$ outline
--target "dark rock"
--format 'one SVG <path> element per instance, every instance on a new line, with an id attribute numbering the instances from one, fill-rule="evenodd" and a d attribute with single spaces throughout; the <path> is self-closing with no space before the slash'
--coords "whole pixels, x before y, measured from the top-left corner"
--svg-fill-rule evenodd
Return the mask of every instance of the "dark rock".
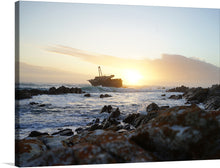
<path id="1" fill-rule="evenodd" d="M 111 112 L 109 118 L 116 118 L 120 116 L 120 112 L 119 108 L 116 108 L 116 110 Z"/>
<path id="2" fill-rule="evenodd" d="M 172 95 L 168 98 L 170 99 L 179 100 L 177 99 L 182 99 L 182 95 Z"/>
<path id="3" fill-rule="evenodd" d="M 46 135 L 50 135 L 47 133 L 43 133 L 36 131 L 32 131 L 29 135 L 29 137 L 36 137 Z"/>
<path id="4" fill-rule="evenodd" d="M 81 88 L 76 88 L 78 87 L 75 88 L 71 87 L 73 88 L 64 87 L 66 86 L 62 86 L 56 89 L 55 87 L 51 87 L 48 92 L 48 94 L 59 94 L 74 93 L 81 94 L 82 92 Z"/>
<path id="5" fill-rule="evenodd" d="M 92 96 L 88 93 L 89 94 L 85 94 L 84 97 L 90 97 Z"/>
<path id="6" fill-rule="evenodd" d="M 95 123 L 99 123 L 100 121 L 100 119 L 98 118 L 96 118 Z"/>
<path id="7" fill-rule="evenodd" d="M 128 130 L 132 129 L 131 128 L 130 124 L 125 124 L 123 128 L 123 129 Z"/>
<path id="8" fill-rule="evenodd" d="M 220 96 L 215 96 L 208 98 L 205 102 L 205 109 L 208 110 L 220 110 Z"/>
<path id="9" fill-rule="evenodd" d="M 111 95 L 107 94 L 102 94 L 101 93 L 100 98 L 111 97 L 113 97 Z"/>
<path id="10" fill-rule="evenodd" d="M 74 130 L 78 133 L 76 134 L 78 134 L 82 133 L 84 130 L 82 127 L 80 127 Z"/>
<path id="11" fill-rule="evenodd" d="M 32 97 L 31 93 L 27 90 L 16 90 L 15 93 L 15 99 L 19 100 L 20 99 L 25 99 L 32 98 Z"/>
<path id="12" fill-rule="evenodd" d="M 86 125 L 89 126 L 100 122 L 99 118 L 95 118 L 97 119 L 92 120 L 92 122 L 90 122 Z"/>
<path id="13" fill-rule="evenodd" d="M 39 107 L 45 107 L 47 105 L 45 104 L 40 104 Z"/>
<path id="14" fill-rule="evenodd" d="M 188 91 L 189 88 L 182 85 L 181 87 L 178 87 L 167 90 L 167 92 L 183 92 L 183 93 L 187 91 Z"/>
<path id="15" fill-rule="evenodd" d="M 160 110 L 168 109 L 170 107 L 168 106 L 160 106 L 160 108 L 159 106 Z"/>
<path id="16" fill-rule="evenodd" d="M 162 94 L 161 96 L 166 96 L 166 94 Z"/>
<path id="17" fill-rule="evenodd" d="M 138 113 L 131 113 L 133 114 L 129 114 L 123 121 L 123 122 L 128 123 L 133 125 L 136 118 L 137 118 L 141 115 Z"/>
<path id="18" fill-rule="evenodd" d="M 94 124 L 87 130 L 92 131 L 93 131 L 97 129 L 102 129 L 103 127 L 103 126 L 97 123 Z"/>
<path id="19" fill-rule="evenodd" d="M 102 124 L 103 127 L 101 128 L 105 129 L 109 128 L 109 127 L 114 125 L 115 126 L 121 123 L 114 118 L 110 118 L 110 116 L 108 119 L 104 120 L 104 122 Z"/>
<path id="20" fill-rule="evenodd" d="M 188 90 L 188 91 L 183 94 L 183 95 L 187 100 L 191 102 L 192 101 L 198 101 L 199 103 L 203 103 L 207 98 L 209 90 L 210 89 L 205 88 L 205 89 L 200 87 L 198 88 L 192 88 Z"/>
<path id="21" fill-rule="evenodd" d="M 34 96 L 44 94 L 59 94 L 74 93 L 78 93 L 78 94 L 82 93 L 82 92 L 81 88 L 68 88 L 64 86 L 62 86 L 57 89 L 54 87 L 52 87 L 48 90 L 32 89 L 19 89 L 21 90 L 17 89 L 15 91 L 15 99 L 23 99 L 32 98 L 32 96 Z"/>
<path id="22" fill-rule="evenodd" d="M 73 129 L 65 129 L 60 131 L 59 131 L 52 134 L 53 135 L 67 136 L 70 136 L 74 134 L 72 130 Z"/>
<path id="23" fill-rule="evenodd" d="M 38 105 L 40 103 L 33 102 L 28 103 L 31 105 Z"/>
<path id="24" fill-rule="evenodd" d="M 106 104 L 101 110 L 100 114 L 101 113 L 105 112 L 110 113 L 111 113 L 112 109 L 113 109 L 111 105 L 106 106 Z"/>
<path id="25" fill-rule="evenodd" d="M 49 87 L 49 94 L 56 94 L 56 88 L 55 87 L 51 87 L 50 89 Z"/>
<path id="26" fill-rule="evenodd" d="M 146 110 L 147 112 L 154 111 L 158 111 L 159 110 L 159 106 L 155 103 L 151 103 L 151 104 L 147 106 Z"/>

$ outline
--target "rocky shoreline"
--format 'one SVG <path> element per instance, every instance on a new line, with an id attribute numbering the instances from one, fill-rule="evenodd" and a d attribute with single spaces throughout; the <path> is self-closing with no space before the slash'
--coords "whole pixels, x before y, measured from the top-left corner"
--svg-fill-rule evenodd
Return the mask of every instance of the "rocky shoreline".
<path id="1" fill-rule="evenodd" d="M 32 96 L 40 95 L 45 94 L 53 95 L 64 94 L 70 93 L 81 94 L 86 92 L 83 92 L 81 88 L 76 88 L 78 87 L 72 88 L 74 87 L 70 88 L 63 86 L 62 86 L 57 88 L 53 87 L 49 88 L 49 90 L 32 89 L 19 89 L 21 90 L 17 89 L 15 91 L 15 98 L 16 100 L 32 98 Z"/>
<path id="2" fill-rule="evenodd" d="M 178 87 L 171 89 L 167 90 L 167 92 L 181 92 L 183 93 L 183 97 L 186 99 L 188 104 L 196 104 L 203 103 L 205 108 L 205 110 L 220 110 L 220 85 L 213 85 L 212 87 L 208 88 L 204 88 L 200 87 L 196 88 L 189 88 L 184 86 Z M 175 95 L 174 96 L 175 98 Z"/>
<path id="3" fill-rule="evenodd" d="M 220 95 L 220 85 L 215 85 L 210 88 L 204 90 L 203 88 L 192 88 L 180 87 L 172 90 L 183 92 L 183 98 L 186 98 L 190 105 L 173 107 L 165 106 L 160 107 L 154 103 L 147 106 L 145 114 L 135 113 L 130 114 L 123 118 L 121 114 L 120 109 L 107 105 L 100 109 L 100 113 L 106 113 L 107 117 L 103 119 L 95 118 L 84 127 L 80 127 L 75 130 L 68 129 L 58 130 L 51 134 L 32 131 L 27 138 L 16 140 L 16 166 L 42 166 L 92 164 L 121 163 L 150 162 L 157 161 L 197 160 L 206 159 L 220 159 L 220 103 L 218 103 Z M 198 107 L 195 103 L 204 103 L 206 108 L 205 110 Z M 210 104 L 209 98 L 212 100 Z"/>

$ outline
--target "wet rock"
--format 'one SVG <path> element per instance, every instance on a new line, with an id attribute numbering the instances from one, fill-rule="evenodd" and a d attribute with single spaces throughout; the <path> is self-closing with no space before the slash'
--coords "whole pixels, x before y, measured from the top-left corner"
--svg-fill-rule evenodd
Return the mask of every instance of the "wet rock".
<path id="1" fill-rule="evenodd" d="M 137 118 L 141 115 L 138 113 L 131 113 L 133 114 L 129 114 L 123 121 L 123 122 L 128 123 L 133 125 L 136 118 Z"/>
<path id="2" fill-rule="evenodd" d="M 74 130 L 78 133 L 76 134 L 78 134 L 82 133 L 84 130 L 82 127 L 80 127 Z"/>
<path id="3" fill-rule="evenodd" d="M 32 95 L 30 91 L 28 90 L 16 90 L 15 93 L 15 99 L 20 100 L 21 99 L 25 99 L 32 98 Z"/>
<path id="4" fill-rule="evenodd" d="M 128 123 L 135 127 L 136 128 L 143 124 L 149 123 L 147 122 L 154 118 L 158 115 L 158 111 L 151 111 L 146 115 L 141 114 L 137 113 L 129 114 L 123 121 L 123 122 Z"/>
<path id="5" fill-rule="evenodd" d="M 166 96 L 166 94 L 162 94 L 161 96 Z"/>
<path id="6" fill-rule="evenodd" d="M 123 128 L 123 129 L 128 130 L 132 129 L 131 128 L 131 125 L 129 124 L 125 124 Z"/>
<path id="7" fill-rule="evenodd" d="M 91 94 L 88 93 L 83 96 L 85 97 L 91 97 Z"/>
<path id="8" fill-rule="evenodd" d="M 92 122 L 88 123 L 87 126 L 89 126 L 100 122 L 99 118 L 95 118 L 97 119 L 92 120 Z"/>
<path id="9" fill-rule="evenodd" d="M 120 116 L 120 112 L 119 108 L 116 108 L 116 110 L 111 112 L 109 118 L 118 118 Z"/>
<path id="10" fill-rule="evenodd" d="M 107 119 L 106 119 L 104 123 L 101 125 L 103 125 L 103 129 L 106 129 L 113 125 L 115 126 L 121 123 L 114 118 L 109 118 Z"/>
<path id="11" fill-rule="evenodd" d="M 47 133 L 43 133 L 36 131 L 32 131 L 29 135 L 29 137 L 36 137 L 46 135 L 50 135 Z"/>
<path id="12" fill-rule="evenodd" d="M 170 99 L 179 100 L 177 99 L 182 99 L 182 95 L 172 95 L 168 98 Z"/>
<path id="13" fill-rule="evenodd" d="M 33 102 L 28 103 L 31 105 L 38 105 L 40 103 Z"/>
<path id="14" fill-rule="evenodd" d="M 45 104 L 40 104 L 39 107 L 45 107 L 47 105 Z"/>
<path id="15" fill-rule="evenodd" d="M 220 112 L 208 112 L 201 110 L 196 104 L 191 106 L 184 106 L 174 107 L 158 113 L 158 116 L 151 120 L 146 124 L 142 124 L 130 137 L 130 139 L 140 146 L 146 150 L 154 153 L 159 160 L 176 160 L 207 159 L 216 158 L 216 156 L 220 156 L 220 146 L 219 144 L 220 140 L 220 136 L 218 133 L 220 130 Z M 211 142 L 213 143 L 206 143 Z"/>
<path id="16" fill-rule="evenodd" d="M 101 93 L 100 98 L 111 97 L 113 97 L 111 95 L 107 94 L 102 94 Z"/>
<path id="17" fill-rule="evenodd" d="M 127 130 L 125 129 L 120 129 L 116 132 L 119 133 L 127 133 Z"/>
<path id="18" fill-rule="evenodd" d="M 183 92 L 183 93 L 187 91 L 188 91 L 189 88 L 182 85 L 181 87 L 178 87 L 167 90 L 167 92 Z"/>
<path id="19" fill-rule="evenodd" d="M 191 102 L 195 101 L 201 103 L 202 103 L 206 100 L 208 95 L 209 89 L 205 88 L 205 89 L 200 87 L 198 88 L 192 88 L 190 89 L 186 92 L 185 92 L 183 96 L 189 101 Z"/>
<path id="20" fill-rule="evenodd" d="M 78 87 L 75 88 L 71 87 L 73 88 L 64 87 L 66 86 L 62 86 L 56 89 L 55 87 L 50 88 L 48 92 L 48 94 L 61 94 L 72 93 L 76 93 L 81 94 L 82 92 L 81 88 L 76 88 Z"/>
<path id="21" fill-rule="evenodd" d="M 220 85 L 212 85 L 212 86 L 209 90 L 209 95 L 207 96 L 211 97 L 220 96 Z"/>
<path id="22" fill-rule="evenodd" d="M 168 106 L 160 106 L 160 108 L 159 106 L 160 110 L 168 109 L 170 107 Z"/>
<path id="23" fill-rule="evenodd" d="M 103 127 L 103 126 L 97 123 L 94 124 L 87 130 L 92 131 L 93 131 L 97 129 L 102 129 Z"/>
<path id="24" fill-rule="evenodd" d="M 74 134 L 72 130 L 73 129 L 65 129 L 60 131 L 59 131 L 52 134 L 53 135 L 67 136 L 70 136 Z"/>
<path id="25" fill-rule="evenodd" d="M 146 111 L 149 112 L 154 111 L 158 111 L 159 110 L 159 106 L 155 103 L 151 103 L 151 104 L 147 106 Z"/>
<path id="26" fill-rule="evenodd" d="M 220 110 L 220 85 L 213 85 L 209 90 L 209 92 L 206 100 L 204 102 L 206 111 L 207 110 Z"/>
<path id="27" fill-rule="evenodd" d="M 215 96 L 211 97 L 205 101 L 205 109 L 208 110 L 220 110 L 220 96 L 216 96 L 214 97 Z"/>
<path id="28" fill-rule="evenodd" d="M 111 105 L 106 106 L 106 105 L 101 109 L 100 113 L 107 112 L 107 113 L 111 113 L 112 109 L 113 109 Z"/>
<path id="29" fill-rule="evenodd" d="M 19 89 L 21 90 L 17 89 L 15 91 L 15 99 L 20 100 L 18 99 L 23 99 L 32 98 L 32 96 L 34 96 L 44 94 L 61 94 L 72 93 L 76 93 L 81 94 L 82 92 L 81 88 L 77 88 L 77 87 L 75 88 L 71 87 L 73 88 L 68 88 L 64 86 L 62 86 L 56 89 L 55 87 L 52 87 L 48 90 L 32 89 Z"/>
<path id="30" fill-rule="evenodd" d="M 56 94 L 56 88 L 55 87 L 51 87 L 50 89 L 49 87 L 49 94 Z"/>

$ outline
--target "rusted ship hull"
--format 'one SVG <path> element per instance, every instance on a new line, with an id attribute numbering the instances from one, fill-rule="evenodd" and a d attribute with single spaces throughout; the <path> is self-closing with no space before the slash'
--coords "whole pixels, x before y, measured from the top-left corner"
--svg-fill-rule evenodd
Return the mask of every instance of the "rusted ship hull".
<path id="1" fill-rule="evenodd" d="M 104 80 L 100 79 L 92 79 L 88 81 L 90 82 L 92 86 L 96 86 L 111 87 L 122 87 L 122 80 L 120 79 L 102 79 Z"/>
<path id="2" fill-rule="evenodd" d="M 115 76 L 113 75 L 108 76 L 102 75 L 101 67 L 99 66 L 98 68 L 99 76 L 97 76 L 93 79 L 88 80 L 92 85 L 93 86 L 97 86 L 112 87 L 122 87 L 122 79 L 111 79 Z"/>

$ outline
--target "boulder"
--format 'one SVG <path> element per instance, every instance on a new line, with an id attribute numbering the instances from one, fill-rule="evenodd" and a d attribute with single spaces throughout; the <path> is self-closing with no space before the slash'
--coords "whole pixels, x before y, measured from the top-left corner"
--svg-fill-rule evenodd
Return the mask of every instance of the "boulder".
<path id="1" fill-rule="evenodd" d="M 141 115 L 138 113 L 134 113 L 127 115 L 127 116 L 123 121 L 123 122 L 128 123 L 133 125 L 136 118 L 137 118 Z"/>
<path id="2" fill-rule="evenodd" d="M 184 106 L 174 107 L 158 113 L 158 116 L 151 120 L 147 124 L 143 124 L 130 136 L 130 140 L 135 142 L 138 145 L 148 151 L 153 152 L 159 160 L 163 161 L 172 160 L 179 160 L 208 159 L 212 159 L 216 158 L 220 156 L 220 137 L 219 133 L 220 129 L 220 122 L 218 118 L 220 117 L 220 112 L 208 112 L 201 110 L 197 105 L 193 105 L 189 106 Z"/>
<path id="3" fill-rule="evenodd" d="M 35 139 L 25 139 L 21 140 L 16 140 L 15 143 L 15 164 L 16 166 L 20 166 L 22 167 L 27 166 L 27 165 L 30 161 L 31 160 L 37 157 L 42 155 L 47 149 L 45 145 L 42 142 L 42 141 Z"/>
<path id="4" fill-rule="evenodd" d="M 102 94 L 101 93 L 100 98 L 111 97 L 113 97 L 111 95 L 107 94 Z"/>
<path id="5" fill-rule="evenodd" d="M 107 112 L 107 113 L 111 113 L 113 108 L 112 107 L 111 105 L 106 106 L 106 105 L 101 109 L 100 113 Z"/>
<path id="6" fill-rule="evenodd" d="M 170 99 L 179 100 L 177 99 L 182 99 L 182 95 L 172 95 L 168 98 Z"/>
<path id="7" fill-rule="evenodd" d="M 36 131 L 32 131 L 29 135 L 29 137 L 36 137 L 40 136 L 49 135 L 48 133 L 43 133 Z"/>
<path id="8" fill-rule="evenodd" d="M 188 91 L 183 94 L 184 97 L 190 102 L 197 102 L 202 103 L 206 100 L 208 95 L 209 89 L 205 88 L 204 88 L 198 87 L 200 88 L 192 88 L 188 90 Z"/>
<path id="9" fill-rule="evenodd" d="M 111 112 L 109 118 L 118 118 L 120 116 L 120 112 L 119 108 L 116 108 L 116 110 Z"/>
<path id="10" fill-rule="evenodd" d="M 185 86 L 182 85 L 182 86 L 170 89 L 167 90 L 167 92 L 181 92 L 186 93 L 184 92 L 188 91 L 189 88 Z"/>
<path id="11" fill-rule="evenodd" d="M 31 105 L 38 105 L 40 103 L 33 102 L 28 103 Z"/>
<path id="12" fill-rule="evenodd" d="M 214 97 L 209 97 L 205 102 L 205 109 L 208 110 L 220 110 L 220 96 L 212 96 Z"/>
<path id="13" fill-rule="evenodd" d="M 160 110 L 159 109 L 159 107 L 156 103 L 152 103 L 148 105 L 146 109 L 147 112 L 156 111 Z"/>
<path id="14" fill-rule="evenodd" d="M 91 94 L 88 93 L 83 96 L 85 97 L 91 97 Z"/>
<path id="15" fill-rule="evenodd" d="M 103 127 L 103 126 L 97 123 L 93 124 L 88 130 L 89 131 L 93 131 L 97 129 L 102 129 Z"/>
<path id="16" fill-rule="evenodd" d="M 67 136 L 72 136 L 74 134 L 72 130 L 73 129 L 65 129 L 60 131 L 59 131 L 52 134 L 53 135 Z"/>
<path id="17" fill-rule="evenodd" d="M 80 127 L 76 129 L 75 128 L 75 133 L 76 131 L 78 135 L 79 134 L 83 132 L 85 130 L 81 127 Z"/>

